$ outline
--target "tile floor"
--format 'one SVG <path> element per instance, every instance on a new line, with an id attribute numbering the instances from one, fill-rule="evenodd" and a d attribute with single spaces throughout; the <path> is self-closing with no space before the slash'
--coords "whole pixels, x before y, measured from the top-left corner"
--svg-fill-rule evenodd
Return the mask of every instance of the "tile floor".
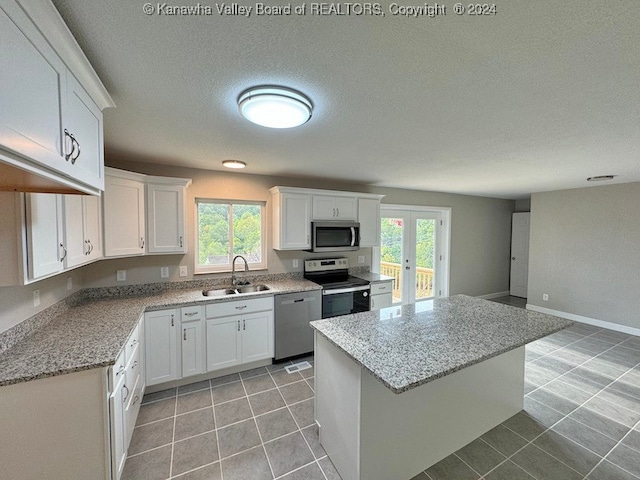
<path id="1" fill-rule="evenodd" d="M 640 338 L 584 325 L 575 326 L 528 345 L 526 352 L 525 409 L 411 480 L 574 480 L 640 480 Z M 318 441 L 317 431 L 313 423 L 313 369 L 288 375 L 280 364 L 145 396 L 131 443 L 123 480 L 181 479 L 186 480 L 341 480 Z"/>

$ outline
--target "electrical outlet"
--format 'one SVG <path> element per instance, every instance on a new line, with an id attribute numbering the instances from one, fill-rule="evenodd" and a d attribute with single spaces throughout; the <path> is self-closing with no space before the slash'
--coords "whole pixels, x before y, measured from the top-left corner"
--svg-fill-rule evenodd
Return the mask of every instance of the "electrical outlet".
<path id="1" fill-rule="evenodd" d="M 169 267 L 161 267 L 161 278 L 168 278 L 169 276 Z"/>
<path id="2" fill-rule="evenodd" d="M 365 262 L 365 256 L 363 255 L 358 255 L 358 264 L 364 264 Z"/>
<path id="3" fill-rule="evenodd" d="M 126 281 L 126 270 L 117 270 L 117 281 Z"/>
<path id="4" fill-rule="evenodd" d="M 72 290 L 73 286 L 72 277 L 68 277 L 67 282 L 67 289 L 68 291 Z"/>
<path id="5" fill-rule="evenodd" d="M 293 258 L 292 263 L 293 268 L 298 268 L 299 266 L 299 261 L 298 259 L 294 259 Z"/>
<path id="6" fill-rule="evenodd" d="M 182 277 L 187 277 L 188 273 L 188 271 L 187 266 L 180 266 L 179 269 L 179 276 Z"/>
<path id="7" fill-rule="evenodd" d="M 37 289 L 33 291 L 33 303 L 34 307 L 38 307 L 40 304 L 40 293 L 38 289 Z"/>
<path id="8" fill-rule="evenodd" d="M 545 294 L 542 295 L 543 302 L 544 301 L 548 301 L 549 299 L 549 295 L 545 293 Z"/>

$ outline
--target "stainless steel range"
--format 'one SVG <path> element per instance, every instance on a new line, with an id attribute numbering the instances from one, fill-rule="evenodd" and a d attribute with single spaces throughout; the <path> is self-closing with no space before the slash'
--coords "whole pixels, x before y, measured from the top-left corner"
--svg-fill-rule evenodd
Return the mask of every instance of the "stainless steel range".
<path id="1" fill-rule="evenodd" d="M 363 279 L 349 275 L 348 270 L 349 266 L 347 258 L 334 258 L 332 259 L 314 259 L 305 261 L 304 277 L 309 280 L 322 285 L 322 319 L 354 313 L 370 311 L 370 283 Z"/>

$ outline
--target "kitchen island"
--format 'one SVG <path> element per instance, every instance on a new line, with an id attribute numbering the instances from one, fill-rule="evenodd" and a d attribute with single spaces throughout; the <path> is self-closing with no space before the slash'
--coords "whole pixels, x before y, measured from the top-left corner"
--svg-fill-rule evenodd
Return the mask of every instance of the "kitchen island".
<path id="1" fill-rule="evenodd" d="M 315 331 L 315 412 L 321 443 L 344 480 L 408 480 L 523 409 L 524 385 L 524 345 L 569 326 L 572 321 L 462 295 L 416 304 L 310 322 Z"/>

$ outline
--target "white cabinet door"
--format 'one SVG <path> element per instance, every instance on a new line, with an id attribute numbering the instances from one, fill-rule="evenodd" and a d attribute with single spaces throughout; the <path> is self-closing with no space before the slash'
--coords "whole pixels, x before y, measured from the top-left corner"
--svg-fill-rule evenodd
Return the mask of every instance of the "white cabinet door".
<path id="1" fill-rule="evenodd" d="M 72 268 L 87 262 L 87 245 L 85 242 L 84 229 L 83 196 L 79 195 L 63 195 L 64 215 L 64 242 L 67 252 L 65 260 L 65 268 Z"/>
<path id="2" fill-rule="evenodd" d="M 311 248 L 310 238 L 311 220 L 311 196 L 306 194 L 288 193 L 280 193 L 273 196 L 275 202 L 274 209 L 275 224 L 274 233 L 274 249 L 279 250 L 302 250 Z"/>
<path id="3" fill-rule="evenodd" d="M 135 180 L 107 175 L 105 179 L 105 189 L 103 201 L 104 221 L 105 256 L 108 257 L 136 255 L 142 255 L 145 251 L 145 218 L 144 183 Z"/>
<path id="4" fill-rule="evenodd" d="M 185 188 L 181 186 L 148 184 L 147 189 L 147 237 L 148 245 L 146 250 L 150 253 L 186 253 L 185 222 L 185 212 L 184 208 Z"/>
<path id="5" fill-rule="evenodd" d="M 392 293 L 387 294 L 371 295 L 371 311 L 378 310 L 392 306 Z"/>
<path id="6" fill-rule="evenodd" d="M 127 454 L 126 445 L 126 430 L 124 422 L 124 416 L 128 393 L 123 381 L 116 386 L 114 391 L 109 398 L 110 422 L 111 456 L 112 480 L 119 480 L 123 470 Z"/>
<path id="7" fill-rule="evenodd" d="M 274 357 L 274 345 L 273 328 L 274 316 L 273 311 L 268 311 L 242 316 L 242 362 L 245 363 Z"/>
<path id="8" fill-rule="evenodd" d="M 356 220 L 357 216 L 357 199 L 354 197 L 342 197 L 319 195 L 313 195 L 313 220 Z"/>
<path id="9" fill-rule="evenodd" d="M 204 356 L 202 322 L 200 319 L 187 322 L 182 321 L 182 378 L 197 374 L 204 373 L 203 365 Z"/>
<path id="10" fill-rule="evenodd" d="M 380 202 L 378 199 L 360 198 L 358 200 L 358 221 L 360 224 L 360 247 L 370 247 L 379 246 L 380 242 Z"/>
<path id="11" fill-rule="evenodd" d="M 87 256 L 88 260 L 91 261 L 103 258 L 102 212 L 102 197 L 90 195 L 82 196 L 83 202 L 83 215 L 84 237 L 87 244 L 88 251 Z"/>
<path id="12" fill-rule="evenodd" d="M 70 72 L 67 75 L 67 92 L 66 101 L 63 110 L 64 127 L 72 137 L 68 140 L 70 157 L 68 161 L 71 165 L 70 171 L 75 179 L 92 186 L 100 190 L 104 189 L 103 131 L 103 116 L 100 109 Z"/>
<path id="13" fill-rule="evenodd" d="M 12 2 L 3 2 L 0 8 L 0 53 L 0 90 L 2 94 L 0 105 L 0 146 L 12 152 L 16 153 L 50 169 L 67 174 L 70 166 L 64 157 L 63 146 L 63 128 L 61 110 L 65 95 L 66 68 L 62 61 L 19 7 Z"/>
<path id="14" fill-rule="evenodd" d="M 63 243 L 62 227 L 62 199 L 60 195 L 54 194 L 26 194 L 27 254 L 28 276 L 32 280 L 47 276 L 62 271 L 64 267 L 65 247 Z"/>
<path id="15" fill-rule="evenodd" d="M 180 378 L 179 359 L 180 349 L 179 337 L 180 331 L 179 327 L 180 323 L 176 309 L 145 312 L 145 356 L 146 382 L 148 386 L 173 380 Z"/>
<path id="16" fill-rule="evenodd" d="M 240 364 L 242 362 L 241 347 L 241 316 L 232 316 L 227 318 L 211 319 L 206 321 L 207 372 Z"/>

